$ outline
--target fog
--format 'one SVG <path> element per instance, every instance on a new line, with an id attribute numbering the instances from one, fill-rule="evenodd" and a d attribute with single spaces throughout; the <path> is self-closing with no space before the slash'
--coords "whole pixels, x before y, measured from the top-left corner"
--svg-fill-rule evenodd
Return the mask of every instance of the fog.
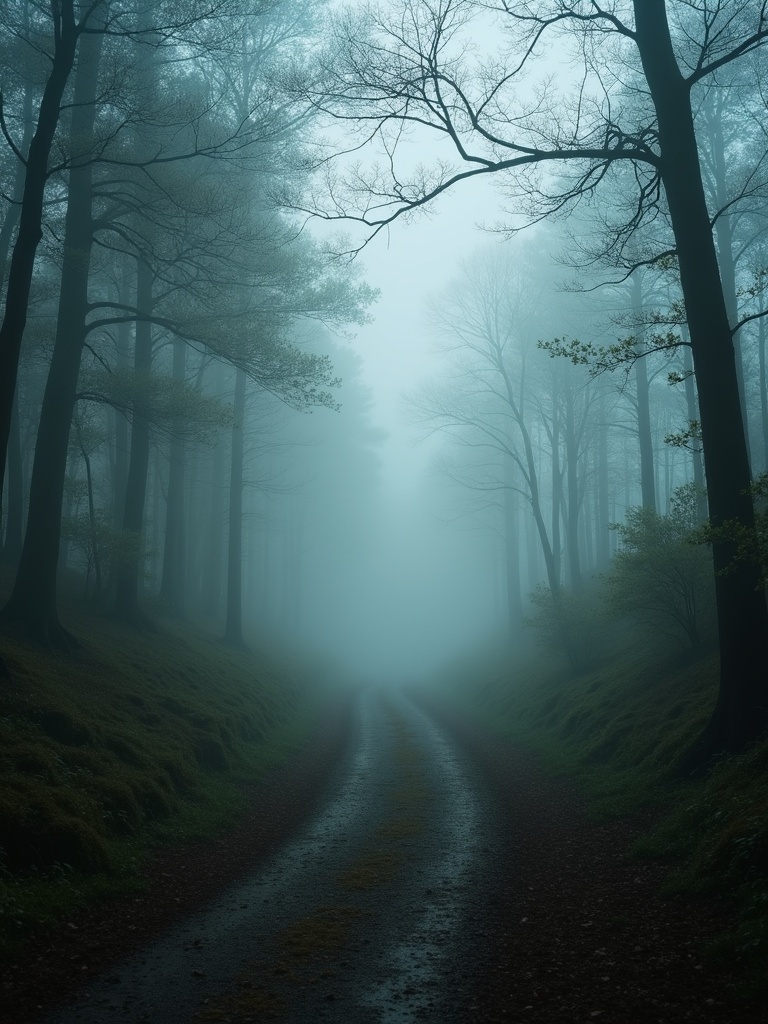
<path id="1" fill-rule="evenodd" d="M 335 663 L 360 679 L 401 681 L 433 674 L 468 650 L 501 643 L 512 653 L 529 643 L 527 619 L 555 614 L 563 636 L 585 632 L 567 621 L 563 600 L 584 609 L 621 552 L 642 549 L 637 529 L 696 531 L 706 520 L 705 451 L 715 469 L 717 522 L 748 521 L 742 498 L 768 453 L 764 302 L 766 221 L 762 82 L 752 55 L 696 96 L 695 125 L 702 178 L 701 210 L 721 277 L 709 280 L 674 205 L 675 186 L 653 147 L 666 110 L 621 37 L 592 38 L 588 28 L 563 26 L 546 50 L 492 10 L 414 3 L 410 28 L 357 4 L 348 16 L 302 3 L 255 11 L 232 0 L 226 17 L 192 11 L 189 34 L 148 9 L 121 9 L 114 31 L 104 31 L 101 4 L 66 74 L 41 163 L 39 233 L 22 199 L 27 173 L 18 155 L 29 146 L 48 79 L 39 52 L 58 53 L 47 13 L 19 0 L 2 13 L 7 142 L 1 169 L 5 207 L 0 262 L 7 303 L 2 553 L 14 579 L 10 612 L 49 642 L 67 643 L 59 617 L 59 583 L 143 629 L 159 614 L 186 618 L 238 645 L 276 645 Z M 412 76 L 432 32 L 451 101 Z M 702 357 L 715 322 L 731 354 L 718 370 Z M 684 65 L 696 33 L 680 13 L 672 29 Z M 527 55 L 522 66 L 501 72 L 517 45 Z M 711 578 L 699 608 L 714 602 Z"/>

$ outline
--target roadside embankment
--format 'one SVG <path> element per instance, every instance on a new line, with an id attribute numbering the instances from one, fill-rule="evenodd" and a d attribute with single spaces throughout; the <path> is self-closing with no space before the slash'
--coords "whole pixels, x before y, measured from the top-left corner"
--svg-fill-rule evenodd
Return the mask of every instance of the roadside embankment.
<path id="1" fill-rule="evenodd" d="M 716 655 L 686 663 L 647 650 L 627 648 L 588 673 L 574 675 L 546 657 L 531 657 L 527 662 L 484 664 L 478 656 L 441 678 L 425 695 L 457 722 L 469 722 L 514 748 L 560 787 L 577 796 L 596 831 L 621 826 L 634 865 L 650 868 L 673 917 L 683 905 L 710 904 L 709 925 L 700 931 L 699 952 L 703 969 L 726 967 L 742 990 L 766 998 L 768 985 L 768 741 L 757 745 L 738 757 L 727 758 L 702 775 L 679 778 L 679 758 L 705 724 L 715 698 L 718 667 Z"/>
<path id="2" fill-rule="evenodd" d="M 3 965 L 2 1002 L 13 1009 L 13 1021 L 23 1020 L 24 1006 L 45 1005 L 48 992 L 74 985 L 77 971 L 92 971 L 207 897 L 291 833 L 322 793 L 347 738 L 349 698 L 341 686 L 319 689 L 307 670 L 277 655 L 229 649 L 197 628 L 163 621 L 155 631 L 139 632 L 90 613 L 71 622 L 83 644 L 72 654 L 47 651 L 16 636 L 3 634 L 3 655 L 12 675 L 0 691 L 0 955 Z"/>

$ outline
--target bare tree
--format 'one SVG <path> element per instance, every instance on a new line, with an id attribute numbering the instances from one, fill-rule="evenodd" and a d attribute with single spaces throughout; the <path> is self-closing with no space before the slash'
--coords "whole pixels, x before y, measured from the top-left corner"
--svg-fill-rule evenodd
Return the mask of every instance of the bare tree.
<path id="1" fill-rule="evenodd" d="M 437 199 L 444 191 L 474 177 L 496 175 L 514 205 L 534 219 L 566 211 L 574 203 L 597 195 L 617 165 L 633 166 L 633 201 L 612 212 L 613 253 L 625 253 L 638 226 L 668 218 L 674 242 L 698 388 L 710 517 L 715 528 L 730 524 L 754 531 L 754 513 L 732 335 L 740 326 L 729 321 L 700 165 L 692 95 L 714 74 L 768 43 L 767 0 L 705 0 L 695 5 L 658 0 L 484 0 L 406 0 L 389 6 L 389 13 L 344 14 L 337 23 L 337 51 L 315 89 L 317 106 L 359 128 L 358 153 L 378 143 L 384 159 L 378 164 L 356 164 L 351 174 L 326 178 L 333 202 L 322 209 L 318 200 L 304 205 L 329 217 L 350 216 L 374 232 Z M 758 565 L 736 560 L 736 541 L 719 529 L 713 547 L 721 665 L 718 705 L 689 763 L 705 760 L 716 751 L 739 749 L 762 733 L 768 723 L 765 669 L 768 640 L 768 613 Z M 540 62 L 548 43 L 580 61 L 581 73 L 567 95 L 560 95 Z M 437 139 L 444 157 L 428 168 L 414 160 L 405 141 L 411 136 Z M 567 183 L 547 177 L 546 168 L 558 166 L 569 171 Z M 624 102 L 626 79 L 645 102 Z M 471 44 L 474 27 L 483 29 L 481 46 Z M 635 262 L 654 262 L 660 253 L 651 251 Z M 488 53 L 488 39 L 499 40 L 495 52 Z"/>

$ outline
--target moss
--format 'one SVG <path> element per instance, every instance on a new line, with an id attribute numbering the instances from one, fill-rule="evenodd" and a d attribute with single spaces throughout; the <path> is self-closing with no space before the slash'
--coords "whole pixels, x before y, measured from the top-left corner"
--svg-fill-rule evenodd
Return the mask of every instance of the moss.
<path id="1" fill-rule="evenodd" d="M 601 667 L 576 679 L 535 660 L 494 674 L 481 687 L 455 676 L 451 697 L 460 709 L 492 729 L 534 750 L 550 771 L 567 775 L 581 787 L 594 813 L 604 815 L 625 814 L 647 806 L 656 807 L 660 819 L 654 829 L 636 844 L 635 855 L 662 859 L 673 866 L 666 890 L 678 896 L 717 892 L 735 903 L 734 927 L 717 948 L 743 963 L 755 964 L 749 985 L 764 995 L 768 990 L 768 979 L 764 966 L 768 948 L 768 738 L 741 756 L 724 759 L 710 774 L 681 780 L 678 769 L 681 754 L 693 744 L 708 719 L 716 697 L 719 667 L 718 657 L 710 654 L 696 661 L 654 657 L 653 652 L 627 646 Z"/>
<path id="2" fill-rule="evenodd" d="M 0 796 L 0 830 L 5 867 L 11 872 L 24 872 L 30 868 L 47 869 L 60 862 L 88 872 L 103 870 L 109 866 L 110 860 L 105 840 L 88 821 L 67 814 L 43 788 L 30 799 L 28 793 L 9 791 Z"/>
<path id="3" fill-rule="evenodd" d="M 130 785 L 137 801 L 148 820 L 163 820 L 171 816 L 178 808 L 178 801 L 170 788 L 162 783 L 156 774 L 154 777 L 143 773 L 131 777 Z"/>
<path id="4" fill-rule="evenodd" d="M 66 712 L 57 710 L 43 710 L 38 712 L 37 719 L 41 729 L 46 735 L 60 743 L 73 746 L 93 745 L 93 737 L 89 728 L 81 721 L 76 721 L 72 715 Z"/>
<path id="5" fill-rule="evenodd" d="M 200 765 L 207 769 L 215 771 L 226 771 L 229 767 L 229 760 L 221 742 L 212 736 L 202 735 L 197 738 L 194 745 L 194 755 Z"/>
<path id="6" fill-rule="evenodd" d="M 125 738 L 121 736 L 108 736 L 104 742 L 104 746 L 116 755 L 119 760 L 128 765 L 135 766 L 140 766 L 145 763 L 145 759 L 138 750 L 135 745 Z"/>
<path id="7" fill-rule="evenodd" d="M 93 898 L 132 887 L 144 852 L 156 842 L 176 843 L 216 833 L 243 808 L 243 787 L 292 756 L 313 725 L 320 698 L 309 686 L 291 679 L 292 665 L 256 653 L 227 651 L 201 630 L 167 622 L 155 633 L 143 635 L 139 650 L 132 630 L 67 601 L 67 625 L 83 642 L 73 654 L 50 653 L 3 626 L 3 654 L 12 670 L 14 686 L 0 689 L 0 880 L 12 893 L 18 915 L 0 914 L 0 949 L 16 948 L 25 931 L 66 914 L 87 892 Z M 62 885 L 58 873 L 62 864 L 70 865 L 67 885 Z"/>
<path id="8" fill-rule="evenodd" d="M 138 831 L 144 820 L 144 814 L 134 791 L 128 784 L 117 779 L 98 779 L 91 782 L 92 790 L 101 805 L 106 827 L 116 835 L 133 835 Z"/>

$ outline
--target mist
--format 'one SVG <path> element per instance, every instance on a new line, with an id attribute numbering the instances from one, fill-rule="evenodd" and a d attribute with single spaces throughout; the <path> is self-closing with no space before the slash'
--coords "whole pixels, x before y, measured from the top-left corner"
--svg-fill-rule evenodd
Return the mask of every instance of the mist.
<path id="1" fill-rule="evenodd" d="M 0 911 L 1 1013 L 15 1024 L 101 1024 L 115 1012 L 129 1024 L 262 1019 L 378 1024 L 580 1020 L 764 1021 L 768 940 L 768 746 L 768 132 L 766 3 L 759 0 L 380 0 L 86 0 L 4 0 L 0 6 Z"/>
<path id="2" fill-rule="evenodd" d="M 628 510 L 646 508 L 666 517 L 680 487 L 696 487 L 698 520 L 706 509 L 700 416 L 674 269 L 632 256 L 634 249 L 669 247 L 674 231 L 667 213 L 636 224 L 627 243 L 606 241 L 606 221 L 621 224 L 631 183 L 618 162 L 598 201 L 587 188 L 571 192 L 567 160 L 542 186 L 568 213 L 526 226 L 525 205 L 504 175 L 439 184 L 432 201 L 428 165 L 443 166 L 450 149 L 427 119 L 397 141 L 397 175 L 413 181 L 413 195 L 358 214 L 344 176 L 369 173 L 351 152 L 359 129 L 352 92 L 344 108 L 329 79 L 323 111 L 312 113 L 316 84 L 297 62 L 302 47 L 313 46 L 321 64 L 343 38 L 324 38 L 308 8 L 289 16 L 278 6 L 237 59 L 227 52 L 225 25 L 200 15 L 197 50 L 171 41 L 153 55 L 142 40 L 95 35 L 94 54 L 74 66 L 71 87 L 86 97 L 82 127 L 60 121 L 61 144 L 73 166 L 93 151 L 104 164 L 86 162 L 71 201 L 96 212 L 95 231 L 84 241 L 62 220 L 40 253 L 15 393 L 3 494 L 5 562 L 20 566 L 9 609 L 38 634 L 66 644 L 57 605 L 56 572 L 83 576 L 82 595 L 140 626 L 158 611 L 198 621 L 235 643 L 268 643 L 336 659 L 357 677 L 395 681 L 428 675 L 465 651 L 507 635 L 510 655 L 530 642 L 531 594 L 593 587 L 626 537 L 620 530 Z M 765 464 L 763 321 L 757 317 L 739 334 L 739 384 L 753 466 Z M 731 114 L 719 99 L 699 115 L 710 202 L 743 185 L 738 170 L 726 181 L 718 164 Z M 747 288 L 764 230 L 763 210 L 750 208 L 717 244 L 753 246 L 725 291 Z M 21 75 L 11 91 L 14 131 L 31 130 L 35 84 Z M 333 152 L 336 182 L 326 187 L 299 150 L 310 136 L 317 155 Z M 561 40 L 517 99 L 528 104 L 568 46 Z M 493 19 L 486 13 L 472 30 L 477 46 L 495 47 Z M 99 100 L 99 77 L 112 62 L 124 76 Z M 10 206 L 3 259 L 9 268 L 16 207 Z M 9 193 L 22 182 L 11 151 L 5 165 Z M 81 267 L 68 254 L 75 246 L 89 254 Z M 119 187 L 101 167 L 122 167 Z M 564 95 L 574 82 L 564 74 L 557 86 Z M 211 117 L 211 102 L 231 120 Z"/>

